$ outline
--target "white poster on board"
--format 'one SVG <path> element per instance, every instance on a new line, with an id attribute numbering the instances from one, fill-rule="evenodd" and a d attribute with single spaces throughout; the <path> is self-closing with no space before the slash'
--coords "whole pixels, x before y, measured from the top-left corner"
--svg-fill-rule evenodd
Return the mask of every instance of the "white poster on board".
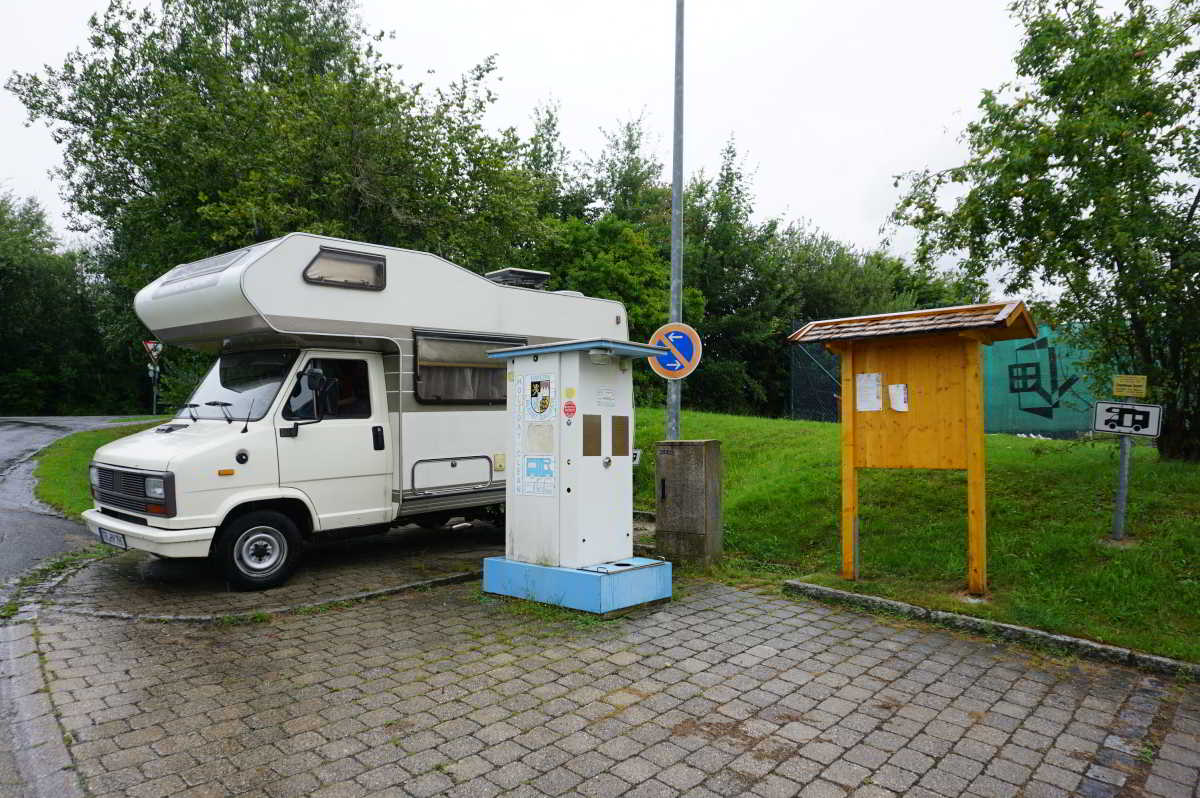
<path id="1" fill-rule="evenodd" d="M 882 390 L 882 373 L 860 373 L 856 375 L 855 394 L 857 411 L 864 412 L 881 411 L 883 407 Z"/>
<path id="2" fill-rule="evenodd" d="M 892 410 L 906 413 L 909 409 L 907 384 L 888 384 L 889 399 L 889 403 Z"/>

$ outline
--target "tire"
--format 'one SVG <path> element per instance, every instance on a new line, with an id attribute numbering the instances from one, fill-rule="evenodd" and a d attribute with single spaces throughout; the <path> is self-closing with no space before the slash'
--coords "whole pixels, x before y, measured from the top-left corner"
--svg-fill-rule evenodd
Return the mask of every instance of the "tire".
<path id="1" fill-rule="evenodd" d="M 287 581 L 299 562 L 302 544 L 301 537 L 294 523 L 284 514 L 271 510 L 257 510 L 233 519 L 223 531 L 214 555 L 227 581 L 239 590 L 260 590 L 278 586 Z"/>

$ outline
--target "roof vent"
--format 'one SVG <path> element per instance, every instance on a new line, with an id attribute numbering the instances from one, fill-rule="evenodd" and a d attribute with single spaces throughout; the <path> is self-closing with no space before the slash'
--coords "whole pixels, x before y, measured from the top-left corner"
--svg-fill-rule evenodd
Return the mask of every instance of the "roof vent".
<path id="1" fill-rule="evenodd" d="M 517 268 L 506 268 L 485 273 L 485 278 L 502 285 L 538 289 L 546 289 L 551 276 L 549 272 Z"/>

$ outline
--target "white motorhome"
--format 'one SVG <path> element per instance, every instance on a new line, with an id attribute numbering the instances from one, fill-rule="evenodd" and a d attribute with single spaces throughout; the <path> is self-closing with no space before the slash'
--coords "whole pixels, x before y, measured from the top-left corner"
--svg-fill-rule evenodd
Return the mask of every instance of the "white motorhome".
<path id="1" fill-rule="evenodd" d="M 505 362 L 487 359 L 489 349 L 589 337 L 628 338 L 626 312 L 619 302 L 523 286 L 545 274 L 507 269 L 481 276 L 431 254 L 301 233 L 175 267 L 136 294 L 135 309 L 142 321 L 164 342 L 219 354 L 219 359 L 174 420 L 99 448 L 89 469 L 95 507 L 83 514 L 89 530 L 106 542 L 167 557 L 214 557 L 234 586 L 266 588 L 286 581 L 305 542 L 322 535 L 370 534 L 410 522 L 441 524 L 451 517 L 504 517 L 507 388 Z"/>

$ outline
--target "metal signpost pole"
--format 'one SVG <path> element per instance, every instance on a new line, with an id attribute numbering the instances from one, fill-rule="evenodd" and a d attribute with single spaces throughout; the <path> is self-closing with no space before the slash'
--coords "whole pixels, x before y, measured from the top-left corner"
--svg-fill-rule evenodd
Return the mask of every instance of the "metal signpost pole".
<path id="1" fill-rule="evenodd" d="M 152 383 L 152 415 L 157 415 L 157 399 L 159 383 L 159 368 L 156 363 L 151 363 L 148 368 L 148 372 Z"/>
<path id="2" fill-rule="evenodd" d="M 1128 491 L 1129 473 L 1129 465 L 1131 450 L 1131 436 L 1122 434 L 1120 442 L 1119 476 L 1112 532 L 1112 540 L 1119 541 L 1124 539 L 1124 525 Z"/>
<path id="3" fill-rule="evenodd" d="M 684 0 L 676 0 L 676 30 L 675 53 L 673 164 L 671 238 L 671 276 L 669 322 L 682 322 L 682 273 L 683 151 L 683 54 Z M 667 382 L 667 410 L 666 439 L 678 440 L 680 436 L 680 415 L 682 380 L 674 379 Z"/>

